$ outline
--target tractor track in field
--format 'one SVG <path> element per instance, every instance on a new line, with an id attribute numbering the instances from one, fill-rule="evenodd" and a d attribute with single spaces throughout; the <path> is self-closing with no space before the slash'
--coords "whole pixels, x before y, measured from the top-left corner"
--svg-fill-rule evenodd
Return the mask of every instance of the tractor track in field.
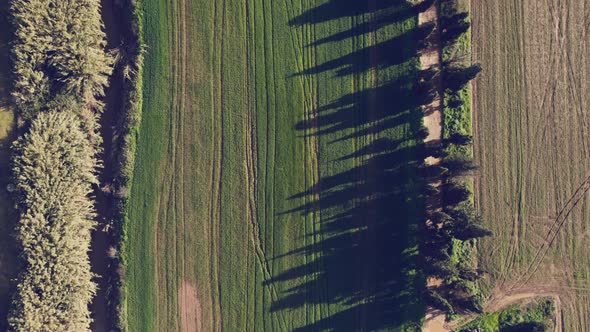
<path id="1" fill-rule="evenodd" d="M 219 123 L 219 165 L 217 199 L 217 219 L 212 222 L 217 225 L 217 232 L 215 239 L 217 243 L 216 254 L 216 264 L 218 272 L 216 276 L 218 294 L 217 304 L 219 311 L 219 321 L 218 325 L 220 331 L 223 331 L 223 320 L 222 285 L 221 276 L 218 269 L 222 266 L 221 262 L 222 250 L 222 197 L 223 185 L 224 149 L 225 145 L 224 134 L 225 134 L 224 125 L 225 114 L 223 97 L 224 91 L 223 87 L 224 77 L 224 63 L 225 39 L 223 35 L 225 31 L 225 22 L 226 0 L 223 0 L 221 13 L 222 19 L 220 30 L 221 37 L 220 42 L 219 71 L 219 107 L 218 111 L 220 115 L 218 125 Z M 218 7 L 216 5 L 216 12 Z"/>
<path id="2" fill-rule="evenodd" d="M 526 59 L 519 61 L 507 54 L 493 50 L 494 38 L 483 41 L 479 51 L 493 68 L 507 68 L 513 73 L 524 73 L 513 79 L 526 85 L 523 96 L 518 97 L 520 90 L 510 90 L 509 80 L 501 82 L 486 80 L 481 87 L 494 87 L 497 94 L 508 93 L 508 97 L 494 102 L 485 98 L 477 101 L 488 108 L 481 111 L 495 112 L 496 105 L 515 108 L 518 113 L 483 117 L 493 121 L 510 119 L 514 125 L 511 138 L 512 156 L 521 159 L 520 172 L 515 172 L 515 163 L 507 164 L 512 171 L 509 175 L 519 183 L 505 201 L 516 224 L 509 225 L 510 219 L 502 218 L 513 231 L 510 247 L 492 244 L 492 252 L 487 251 L 497 287 L 506 293 L 493 294 L 496 298 L 533 291 L 538 280 L 548 280 L 548 274 L 555 278 L 553 292 L 569 303 L 562 309 L 573 314 L 568 320 L 568 326 L 587 326 L 586 313 L 571 309 L 570 305 L 587 297 L 588 286 L 580 281 L 577 272 L 584 273 L 586 267 L 573 256 L 587 246 L 577 238 L 585 239 L 585 235 L 577 236 L 576 232 L 587 229 L 583 217 L 587 215 L 586 203 L 590 189 L 589 176 L 585 171 L 590 150 L 586 137 L 589 129 L 585 108 L 585 79 L 587 71 L 582 54 L 587 52 L 587 46 L 577 43 L 587 30 L 577 30 L 582 19 L 587 23 L 587 15 L 579 13 L 582 5 L 574 1 L 546 1 L 507 2 L 503 5 L 478 5 L 479 1 L 471 1 L 474 5 L 484 8 L 480 14 L 487 11 L 489 27 L 480 26 L 483 37 L 496 34 L 496 41 L 504 36 L 519 37 L 521 50 L 511 50 Z M 518 22 L 521 27 L 513 26 L 511 33 L 504 32 L 513 21 L 494 18 L 494 9 L 512 13 L 514 7 L 524 8 Z M 488 145 L 482 151 L 489 159 L 502 144 Z M 477 131 L 494 132 L 494 123 L 486 123 Z M 492 214 L 502 204 L 487 202 Z M 500 189 L 493 185 L 487 194 L 492 195 Z M 539 13 L 538 22 L 530 18 L 533 13 Z M 503 40 L 498 48 L 502 49 L 508 43 Z M 522 194 L 518 203 L 517 190 Z M 520 97 L 522 102 L 511 100 Z M 506 242 L 509 235 L 503 232 Z M 519 131 L 515 137 L 514 128 Z M 551 271 L 544 271 L 547 265 Z M 498 27 L 496 33 L 492 25 Z"/>
<path id="3" fill-rule="evenodd" d="M 549 73 L 545 86 L 543 95 L 540 99 L 540 104 L 539 108 L 542 112 L 533 132 L 533 140 L 542 142 L 546 140 L 546 136 L 554 112 L 556 108 L 556 97 L 557 81 L 554 76 L 556 75 L 556 66 L 558 62 L 567 59 L 566 63 L 569 77 L 573 76 L 571 60 L 565 50 L 567 47 L 567 36 L 562 27 L 562 13 L 557 11 L 554 5 L 550 5 L 550 14 L 554 23 L 554 34 L 551 34 L 551 41 L 555 40 L 558 46 L 550 48 L 556 50 L 549 53 L 550 58 Z M 538 144 L 526 157 L 525 164 L 525 169 L 531 169 L 532 172 L 528 174 L 526 181 L 528 184 L 535 178 L 541 167 L 541 163 L 535 162 L 538 158 L 542 150 L 542 144 Z M 551 226 L 549 232 L 545 238 L 542 247 L 554 241 L 557 234 L 551 235 L 554 227 L 559 224 L 558 231 L 566 220 L 559 220 L 560 216 L 565 210 L 577 193 L 577 191 L 570 198 L 559 212 L 555 222 Z M 519 226 L 515 226 L 516 237 L 514 234 L 511 240 L 513 250 L 508 251 L 512 253 L 505 258 L 510 262 L 503 271 L 508 271 L 511 267 L 517 254 L 515 245 L 519 242 L 518 229 Z M 549 247 L 543 253 L 539 251 L 536 253 L 532 263 L 526 269 L 525 275 L 534 273 L 538 268 L 541 262 L 536 260 L 543 260 Z M 576 100 L 574 91 L 571 88 L 567 90 Z M 502 279 L 504 280 L 502 284 L 508 280 L 506 274 Z M 522 210 L 517 214 L 521 219 L 522 215 Z M 531 276 L 527 276 L 525 283 L 529 280 Z M 569 215 L 573 207 L 566 213 Z M 583 186 L 586 180 L 580 185 Z M 529 270 L 534 266 L 533 271 Z M 556 166 L 552 168 L 556 171 Z M 578 101 L 581 106 L 581 100 Z M 549 103 L 548 107 L 544 106 Z M 537 137 L 542 134 L 541 138 Z M 565 9 L 560 7 L 561 10 Z"/>
<path id="4" fill-rule="evenodd" d="M 222 123 L 220 119 L 223 111 L 222 90 L 220 82 L 217 87 L 219 92 L 212 95 L 213 100 L 211 109 L 212 129 L 213 133 L 212 138 L 212 146 L 210 160 L 210 172 L 211 195 L 208 201 L 209 209 L 208 229 L 210 242 L 209 247 L 209 277 L 210 297 L 209 302 L 211 306 L 211 325 L 213 331 L 222 331 L 221 287 L 219 273 L 221 243 L 220 245 L 221 198 L 222 180 L 223 146 Z M 223 50 L 223 23 L 221 24 L 222 29 L 217 29 L 216 24 L 220 11 L 219 4 L 216 0 L 213 4 L 213 14 L 215 18 L 212 23 L 213 39 L 214 46 L 221 45 L 220 50 Z M 218 76 L 222 76 L 221 63 L 219 63 L 211 69 L 212 77 Z M 222 55 L 217 57 L 221 62 L 223 57 Z M 214 79 L 210 84 L 214 85 Z"/>
<path id="5" fill-rule="evenodd" d="M 310 152 L 306 154 L 306 176 L 305 187 L 312 190 L 311 195 L 306 196 L 304 204 L 309 205 L 319 201 L 321 196 L 321 188 L 315 184 L 319 183 L 320 175 L 320 151 L 319 142 L 320 138 L 312 132 L 312 129 L 306 128 L 303 138 L 307 149 Z M 298 46 L 294 44 L 294 50 L 299 51 L 298 55 L 302 61 L 297 64 L 296 72 L 303 72 L 305 69 L 318 66 L 316 51 L 316 47 L 310 47 L 312 41 L 316 40 L 316 25 L 306 25 L 299 28 L 301 32 L 301 37 L 297 42 Z M 304 102 L 303 118 L 305 122 L 311 123 L 310 128 L 318 128 L 318 122 L 319 114 L 318 110 L 320 106 L 318 101 L 320 98 L 315 78 L 307 75 L 300 75 L 298 78 L 302 85 L 302 89 L 308 97 Z M 305 236 L 304 246 L 311 246 L 321 243 L 321 211 L 316 211 L 312 209 L 305 217 L 305 221 L 304 234 L 312 234 L 312 236 Z M 305 304 L 305 321 L 307 325 L 322 318 L 322 305 Z M 313 261 L 318 259 L 317 256 L 304 255 L 304 264 L 307 265 L 311 263 L 313 266 L 318 266 Z M 317 267 L 302 282 L 310 282 L 314 275 L 319 271 Z M 325 293 L 320 293 L 317 298 L 323 301 L 327 298 Z M 295 17 L 294 11 L 287 14 L 291 17 Z M 292 36 L 297 34 L 294 34 L 295 29 L 291 29 Z M 310 310 L 306 306 L 311 306 L 311 317 Z"/>
<path id="6" fill-rule="evenodd" d="M 543 243 L 536 253 L 532 261 L 524 273 L 516 280 L 515 284 L 509 287 L 509 289 L 514 289 L 527 284 L 538 269 L 558 235 L 562 227 L 568 219 L 569 215 L 590 190 L 590 174 L 578 187 L 558 213 L 545 238 Z"/>
<path id="7" fill-rule="evenodd" d="M 258 176 L 256 172 L 256 144 L 255 119 L 253 110 L 255 103 L 251 102 L 250 97 L 256 93 L 247 95 L 245 99 L 247 100 L 246 110 L 247 112 L 245 120 L 245 140 L 246 152 L 245 166 L 246 172 L 248 200 L 247 207 L 247 219 L 250 230 L 250 239 L 254 248 L 254 252 L 258 263 L 262 269 L 264 281 L 268 281 L 272 279 L 272 275 L 269 263 L 263 246 L 261 230 L 259 225 L 255 199 Z M 275 302 L 280 299 L 279 294 L 274 283 L 267 284 L 272 301 Z M 246 41 L 246 63 L 250 64 L 251 45 L 249 35 Z M 279 317 L 279 325 L 282 330 L 287 330 L 286 320 L 282 311 L 277 314 Z M 250 21 L 250 16 L 248 12 L 248 1 L 246 1 L 246 30 L 249 31 Z M 248 84 L 252 83 L 251 72 L 247 70 L 247 79 Z"/>
<path id="8" fill-rule="evenodd" d="M 512 269 L 520 248 L 519 247 L 521 236 L 521 228 L 523 224 L 523 204 L 525 197 L 522 174 L 524 169 L 523 164 L 527 160 L 523 156 L 523 150 L 517 150 L 515 159 L 517 164 L 516 185 L 514 203 L 516 206 L 510 206 L 517 211 L 512 221 L 508 252 L 504 258 L 503 268 L 500 277 L 502 286 L 508 280 L 507 271 Z M 524 53 L 524 49 L 522 37 L 524 33 L 524 28 L 519 22 L 523 18 L 517 14 L 522 13 L 522 2 L 515 2 L 511 5 L 518 8 L 510 7 L 509 13 L 517 13 L 515 18 L 510 19 L 512 23 L 517 22 L 515 30 L 510 34 L 511 40 L 518 51 L 516 53 Z M 509 134 L 509 141 L 522 140 L 520 131 L 520 127 L 522 120 L 522 116 L 517 123 L 510 124 Z M 518 62 L 516 71 L 524 70 L 524 55 Z M 520 107 L 526 109 L 526 97 L 522 100 L 516 99 Z M 523 91 L 527 88 L 520 85 L 521 81 L 516 84 L 519 91 Z"/>
<path id="9" fill-rule="evenodd" d="M 180 327 L 184 331 L 200 331 L 204 326 L 208 326 L 207 322 L 203 320 L 202 306 L 196 284 L 193 284 L 186 280 L 188 272 L 187 259 L 190 255 L 187 251 L 188 244 L 186 240 L 187 226 L 185 200 L 186 191 L 184 178 L 191 175 L 185 173 L 185 162 L 190 162 L 185 147 L 185 120 L 191 118 L 184 113 L 193 111 L 187 103 L 189 96 L 186 86 L 190 84 L 189 71 L 189 43 L 187 25 L 187 1 L 183 0 L 178 2 L 178 33 L 177 37 L 178 59 L 177 63 L 179 67 L 180 78 L 178 96 L 178 120 L 178 150 L 178 168 L 175 172 L 175 177 L 178 182 L 177 188 L 180 192 L 180 197 L 175 201 L 179 208 L 176 214 L 181 221 L 177 221 L 176 236 L 183 240 L 175 242 L 182 248 L 177 249 L 177 265 L 176 284 L 178 291 L 177 302 Z"/>
<path id="10" fill-rule="evenodd" d="M 549 52 L 549 73 L 542 97 L 538 98 L 533 98 L 533 103 L 540 100 L 538 108 L 543 112 L 534 126 L 532 141 L 545 141 L 547 132 L 550 125 L 550 120 L 555 107 L 544 107 L 549 102 L 554 105 L 556 82 L 554 78 L 557 63 L 561 57 L 560 54 L 562 47 L 555 47 L 558 51 Z M 505 258 L 504 268 L 502 269 L 500 278 L 504 284 L 508 279 L 507 271 L 511 269 L 519 250 L 520 237 L 525 234 L 520 234 L 520 229 L 524 224 L 523 215 L 525 211 L 520 211 L 521 205 L 519 203 L 518 211 L 515 217 L 512 227 L 512 234 L 510 238 L 510 248 Z M 524 190 L 521 184 L 530 183 L 532 178 L 540 171 L 541 163 L 536 162 L 542 150 L 542 145 L 538 144 L 530 151 L 524 151 L 524 155 L 519 158 L 524 165 L 520 169 L 529 169 L 532 171 L 527 174 L 526 179 L 521 179 L 519 174 L 519 191 L 523 196 Z M 559 27 L 561 24 L 561 15 L 555 14 L 555 10 L 553 7 L 550 12 L 556 27 L 555 33 L 558 44 L 563 44 L 563 37 L 560 32 Z M 523 54 L 526 49 L 523 38 L 518 38 Z M 525 34 L 524 27 L 519 24 L 519 32 L 515 36 L 522 36 Z M 527 94 L 525 92 L 525 97 L 523 101 L 525 104 L 524 108 L 529 110 Z M 523 4 L 519 3 L 519 10 L 515 11 L 522 14 L 523 8 Z M 527 74 L 525 65 L 521 63 L 522 70 Z M 552 35 L 550 40 L 554 40 Z M 521 202 L 525 197 L 521 197 Z M 527 91 L 531 89 L 524 88 Z"/>

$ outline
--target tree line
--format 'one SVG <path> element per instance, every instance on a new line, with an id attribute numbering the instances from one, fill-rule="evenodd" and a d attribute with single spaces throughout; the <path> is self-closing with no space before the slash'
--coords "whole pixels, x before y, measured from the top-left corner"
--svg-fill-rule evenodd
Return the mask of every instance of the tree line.
<path id="1" fill-rule="evenodd" d="M 12 49 L 13 79 L 12 97 L 20 119 L 20 138 L 13 144 L 13 181 L 19 218 L 16 230 L 16 237 L 20 246 L 23 265 L 9 316 L 10 328 L 16 331 L 89 331 L 91 318 L 88 306 L 96 291 L 88 255 L 95 214 L 94 201 L 90 196 L 93 186 L 98 184 L 96 174 L 100 164 L 97 157 L 100 147 L 98 120 L 103 106 L 100 99 L 108 82 L 115 56 L 105 51 L 106 43 L 98 0 L 11 0 L 11 14 L 14 32 Z"/>
<path id="2" fill-rule="evenodd" d="M 442 199 L 442 208 L 429 206 L 428 217 L 421 243 L 421 252 L 423 271 L 427 276 L 434 277 L 442 281 L 442 286 L 427 288 L 425 295 L 426 301 L 429 305 L 445 312 L 451 316 L 463 312 L 481 312 L 483 307 L 483 299 L 478 286 L 478 280 L 483 274 L 472 257 L 476 239 L 492 235 L 490 231 L 484 227 L 482 218 L 475 209 L 471 198 L 472 194 L 467 179 L 475 169 L 472 158 L 472 139 L 464 125 L 471 111 L 466 103 L 470 97 L 466 85 L 480 73 L 480 65 L 472 65 L 469 60 L 469 42 L 466 35 L 470 26 L 468 14 L 460 11 L 456 0 L 440 0 L 439 23 L 442 59 L 441 70 L 433 75 L 442 75 L 443 128 L 444 138 L 441 145 L 429 148 L 428 154 L 440 158 L 441 164 L 426 168 L 426 177 L 442 180 L 439 186 L 429 186 L 426 195 Z"/>

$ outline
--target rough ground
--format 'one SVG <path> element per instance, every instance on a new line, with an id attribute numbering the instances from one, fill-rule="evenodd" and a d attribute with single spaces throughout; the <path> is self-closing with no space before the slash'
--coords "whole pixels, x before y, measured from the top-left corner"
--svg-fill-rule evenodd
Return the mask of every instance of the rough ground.
<path id="1" fill-rule="evenodd" d="M 475 156 L 480 169 L 477 181 L 477 203 L 495 237 L 481 241 L 479 258 L 481 266 L 490 273 L 483 285 L 493 299 L 520 292 L 551 293 L 560 298 L 563 311 L 564 330 L 582 331 L 590 329 L 589 295 L 590 267 L 588 221 L 590 217 L 588 190 L 589 184 L 590 157 L 588 115 L 590 75 L 588 33 L 590 7 L 586 1 L 564 0 L 531 0 L 517 1 L 502 0 L 498 1 L 472 1 L 474 61 L 482 63 L 482 74 L 473 85 L 475 136 Z"/>

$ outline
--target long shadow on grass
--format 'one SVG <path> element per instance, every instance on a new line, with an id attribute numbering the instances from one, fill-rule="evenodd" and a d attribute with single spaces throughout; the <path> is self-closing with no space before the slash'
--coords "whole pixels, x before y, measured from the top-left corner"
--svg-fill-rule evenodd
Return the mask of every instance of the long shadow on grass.
<path id="1" fill-rule="evenodd" d="M 415 29 L 389 40 L 303 72 L 311 75 L 331 69 L 338 74 L 354 74 L 404 63 L 405 74 L 370 89 L 343 96 L 317 109 L 311 119 L 297 124 L 296 129 L 304 135 L 317 135 L 323 146 L 364 137 L 370 142 L 355 151 L 341 156 L 331 162 L 345 162 L 352 158 L 362 161 L 359 165 L 333 175 L 326 175 L 304 192 L 295 195 L 290 199 L 306 202 L 287 213 L 305 216 L 313 212 L 321 215 L 317 232 L 307 234 L 309 245 L 290 252 L 284 256 L 304 256 L 307 263 L 278 273 L 265 283 L 283 283 L 295 286 L 289 288 L 271 305 L 272 312 L 314 305 L 315 315 L 323 318 L 296 329 L 302 331 L 349 331 L 406 328 L 418 330 L 425 311 L 419 295 L 426 285 L 418 264 L 418 224 L 424 220 L 425 202 L 424 195 L 425 183 L 419 174 L 427 151 L 423 144 L 422 111 L 420 106 L 432 100 L 429 90 L 418 83 L 424 74 L 406 63 L 416 58 L 420 40 L 425 37 L 425 30 Z M 295 19 L 292 24 L 312 24 L 350 15 L 365 15 L 369 9 L 360 1 L 339 1 L 333 0 Z M 390 24 L 417 14 L 417 8 L 401 5 L 402 1 L 384 1 L 375 9 L 407 14 L 391 20 Z M 367 31 L 350 31 L 333 38 L 347 38 Z"/>
<path id="2" fill-rule="evenodd" d="M 400 48 L 400 45 L 406 45 L 416 40 L 422 40 L 432 31 L 432 27 L 426 26 L 409 31 L 386 41 L 359 50 L 349 54 L 326 62 L 305 70 L 297 75 L 306 75 L 315 74 L 327 71 L 334 70 L 337 76 L 345 76 L 357 73 L 365 72 L 372 69 L 385 69 L 389 67 L 401 64 L 415 57 L 415 50 Z"/>

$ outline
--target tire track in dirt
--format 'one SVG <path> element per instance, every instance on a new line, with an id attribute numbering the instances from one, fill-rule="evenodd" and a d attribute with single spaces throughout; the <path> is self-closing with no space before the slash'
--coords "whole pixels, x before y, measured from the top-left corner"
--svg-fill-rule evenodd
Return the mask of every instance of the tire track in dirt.
<path id="1" fill-rule="evenodd" d="M 522 149 L 517 148 L 515 154 L 517 174 L 515 175 L 516 179 L 516 192 L 514 193 L 516 202 L 516 214 L 513 219 L 512 224 L 509 248 L 504 260 L 503 268 L 500 277 L 502 286 L 508 279 L 508 272 L 514 267 L 515 259 L 518 255 L 520 248 L 521 227 L 523 227 L 523 206 L 525 199 L 523 172 L 524 168 L 523 153 Z M 524 33 L 521 23 L 523 19 L 522 15 L 522 2 L 512 2 L 507 11 L 509 13 L 514 13 L 514 18 L 507 14 L 505 18 L 511 21 L 507 25 L 518 27 L 510 32 L 509 37 L 512 43 L 511 46 L 517 48 L 507 51 L 520 55 L 524 55 L 523 37 Z M 515 140 L 519 143 L 523 141 L 520 131 L 523 119 L 521 114 L 517 123 L 510 123 L 509 132 L 509 142 Z M 516 68 L 510 68 L 521 75 L 523 71 L 526 73 L 523 62 L 524 56 L 520 56 Z M 514 101 L 518 105 L 510 105 L 522 109 L 526 109 L 526 98 L 519 99 L 515 97 Z M 519 96 L 523 96 L 524 88 L 519 84 L 523 82 L 516 82 L 516 87 L 520 94 Z"/>
<path id="2" fill-rule="evenodd" d="M 537 270 L 547 254 L 548 250 L 550 249 L 558 235 L 559 232 L 573 210 L 586 195 L 587 192 L 590 191 L 590 174 L 578 187 L 559 212 L 556 217 L 555 221 L 551 226 L 545 238 L 545 241 L 538 250 L 534 257 L 532 262 L 528 267 L 524 274 L 523 273 L 509 289 L 514 289 L 527 284 Z"/>

